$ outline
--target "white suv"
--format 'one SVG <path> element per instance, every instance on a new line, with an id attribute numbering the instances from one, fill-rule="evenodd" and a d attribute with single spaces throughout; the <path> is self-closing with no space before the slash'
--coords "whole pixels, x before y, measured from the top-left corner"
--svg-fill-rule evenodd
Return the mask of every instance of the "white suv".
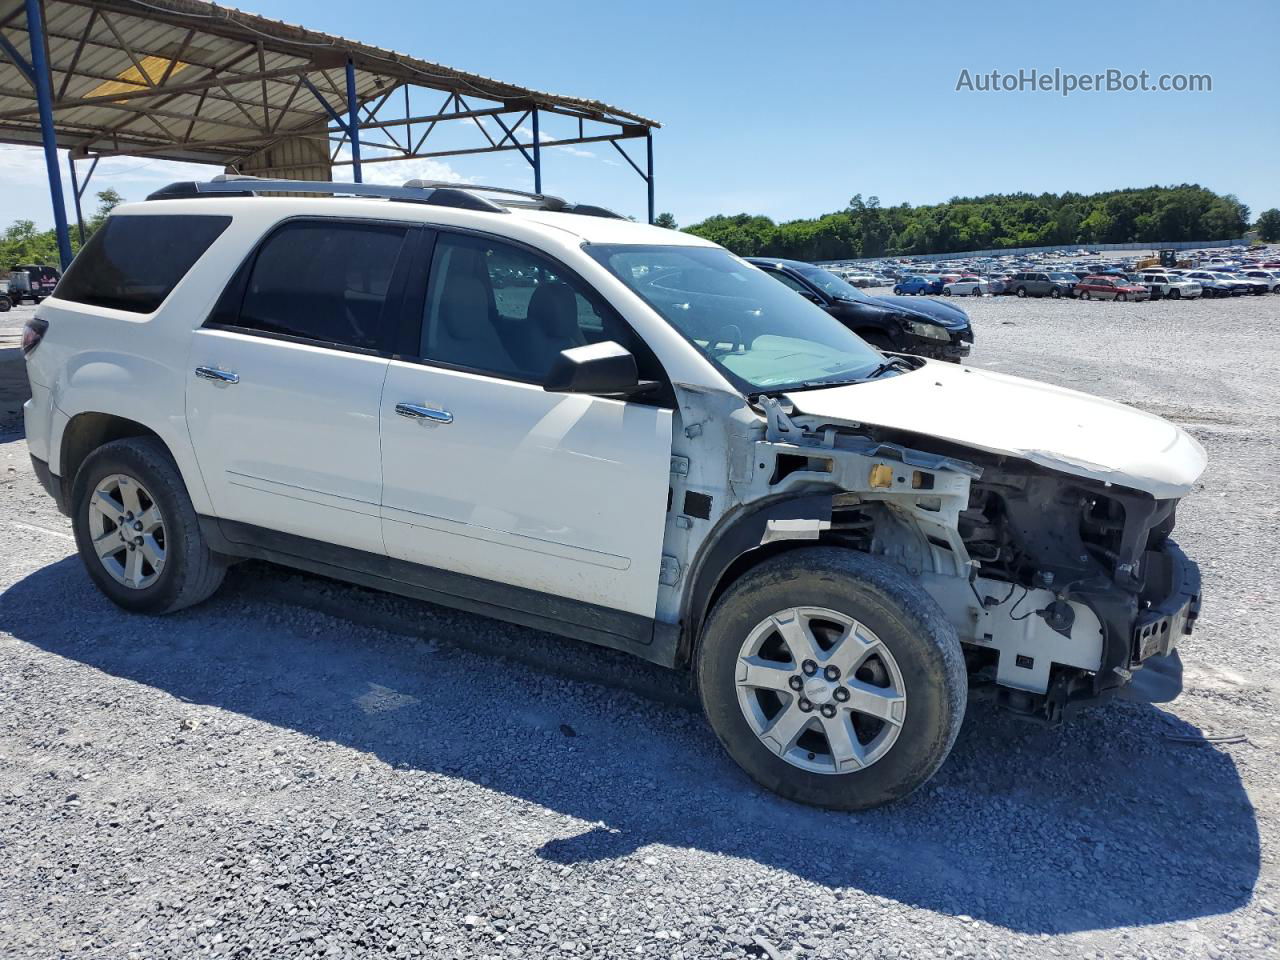
<path id="1" fill-rule="evenodd" d="M 166 613 L 208 598 L 236 557 L 268 560 L 608 645 L 671 667 L 694 670 L 709 721 L 731 755 L 759 782 L 794 800 L 840 808 L 864 808 L 906 795 L 936 772 L 954 742 L 971 688 L 1018 712 L 1050 720 L 1116 689 L 1150 658 L 1167 656 L 1199 612 L 1198 570 L 1169 539 L 1176 507 L 1205 467 L 1204 450 L 1176 425 L 1112 402 L 970 367 L 878 354 L 825 312 L 719 246 L 550 198 L 414 182 L 403 187 L 231 180 L 176 185 L 116 211 L 77 257 L 24 336 L 33 395 L 25 409 L 29 446 L 41 481 L 70 516 L 87 573 L 113 602 L 138 613 Z"/>

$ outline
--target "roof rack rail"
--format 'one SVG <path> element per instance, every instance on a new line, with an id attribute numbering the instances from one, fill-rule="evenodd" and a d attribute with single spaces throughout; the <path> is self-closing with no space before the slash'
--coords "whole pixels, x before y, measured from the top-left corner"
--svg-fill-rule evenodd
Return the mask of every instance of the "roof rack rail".
<path id="1" fill-rule="evenodd" d="M 536 193 L 509 188 L 458 182 L 418 179 L 412 179 L 404 183 L 404 188 L 424 188 L 487 192 L 515 198 L 510 200 L 498 199 L 498 203 L 505 207 L 527 209 L 620 219 L 628 219 L 622 215 L 601 206 L 572 202 L 558 196 Z"/>
<path id="2" fill-rule="evenodd" d="M 147 196 L 147 201 L 212 196 L 255 196 L 262 193 L 291 194 L 301 193 L 380 198 L 488 212 L 508 213 L 510 207 L 618 219 L 628 219 L 620 214 L 598 205 L 575 203 L 560 197 L 508 188 L 458 182 L 412 179 L 400 186 L 326 181 L 309 181 L 263 178 L 247 175 L 221 174 L 208 181 L 182 181 L 171 183 Z M 501 198 L 496 201 L 480 196 L 481 192 L 498 194 Z"/>
<path id="3" fill-rule="evenodd" d="M 505 207 L 466 191 L 452 187 L 393 186 L 389 185 L 320 181 L 309 181 L 263 178 L 244 175 L 219 175 L 208 181 L 183 181 L 172 183 L 148 195 L 147 200 L 157 200 L 213 196 L 255 196 L 261 193 L 306 193 L 379 198 L 499 213 L 509 212 Z"/>

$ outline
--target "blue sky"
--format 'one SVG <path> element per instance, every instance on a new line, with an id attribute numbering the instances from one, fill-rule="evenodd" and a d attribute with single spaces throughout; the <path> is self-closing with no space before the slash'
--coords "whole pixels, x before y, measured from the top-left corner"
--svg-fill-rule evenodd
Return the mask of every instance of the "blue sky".
<path id="1" fill-rule="evenodd" d="M 1237 195 L 1256 213 L 1280 204 L 1280 109 L 1274 72 L 1280 2 L 1241 0 L 1226 7 L 1174 0 L 1127 9 L 1112 3 L 1083 2 L 1052 8 L 1034 3 L 791 3 L 649 0 L 641 4 L 547 0 L 469 4 L 391 0 L 242 0 L 245 9 L 542 90 L 600 99 L 663 122 L 655 137 L 657 205 L 686 225 L 713 213 L 753 212 L 785 220 L 839 209 L 853 193 L 879 196 L 883 204 L 936 202 L 957 195 L 1020 191 L 1078 191 L 1190 182 Z M 960 71 L 1016 73 L 1020 69 L 1048 71 L 1210 74 L 1212 93 L 956 92 Z M 643 216 L 644 185 L 606 143 L 546 152 L 543 189 Z M 0 147 L 0 225 L 20 216 L 51 223 L 39 150 Z M 379 164 L 376 177 L 398 182 L 410 175 L 444 175 L 531 188 L 531 173 L 518 155 L 502 154 L 424 163 L 405 170 Z M 130 199 L 194 171 L 160 161 L 113 160 L 102 164 L 92 189 L 113 186 Z"/>

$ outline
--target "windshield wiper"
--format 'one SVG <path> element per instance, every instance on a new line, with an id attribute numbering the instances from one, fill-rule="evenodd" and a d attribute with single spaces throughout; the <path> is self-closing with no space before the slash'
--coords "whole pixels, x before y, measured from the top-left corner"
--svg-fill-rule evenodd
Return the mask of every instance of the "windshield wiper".
<path id="1" fill-rule="evenodd" d="M 895 355 L 890 355 L 884 362 L 880 364 L 869 374 L 864 379 L 868 380 L 877 378 L 895 367 L 902 364 L 906 369 L 911 369 L 910 363 L 903 357 Z"/>

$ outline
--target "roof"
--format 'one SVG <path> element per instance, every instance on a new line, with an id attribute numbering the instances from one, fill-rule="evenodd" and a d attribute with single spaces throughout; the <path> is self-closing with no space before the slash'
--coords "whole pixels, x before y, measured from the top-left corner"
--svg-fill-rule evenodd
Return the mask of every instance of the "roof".
<path id="1" fill-rule="evenodd" d="M 604 217 L 506 206 L 489 210 L 451 205 L 436 205 L 392 197 L 317 196 L 300 194 L 284 196 L 188 195 L 161 196 L 157 193 L 149 200 L 121 204 L 114 209 L 112 216 L 184 214 L 226 214 L 264 224 L 295 216 L 374 217 L 467 228 L 520 239 L 547 236 L 576 247 L 583 243 L 646 246 L 682 246 L 715 247 L 713 243 L 698 236 L 617 217 Z"/>
<path id="2" fill-rule="evenodd" d="M 420 118 L 414 137 L 443 119 L 460 119 L 476 125 L 479 117 L 534 108 L 578 119 L 579 138 L 557 139 L 557 143 L 589 142 L 587 122 L 607 123 L 622 129 L 622 136 L 642 136 L 658 122 L 598 100 L 538 91 L 375 46 L 198 0 L 43 0 L 58 146 L 103 155 L 122 153 L 229 165 L 290 137 L 309 137 L 327 144 L 336 124 L 340 129 L 346 115 L 345 66 L 349 58 L 354 65 L 356 98 L 373 128 L 411 129 L 402 119 L 379 125 L 375 114 L 393 92 L 407 85 L 445 92 L 450 96 L 438 114 Z M 24 70 L 4 51 L 0 63 L 0 142 L 36 144 L 41 140 L 35 96 Z M 21 56 L 31 61 L 23 0 L 0 0 L 0 30 Z M 412 151 L 404 156 L 437 156 L 494 149 L 520 149 L 511 133 L 509 142 L 491 140 L 476 150 Z"/>

